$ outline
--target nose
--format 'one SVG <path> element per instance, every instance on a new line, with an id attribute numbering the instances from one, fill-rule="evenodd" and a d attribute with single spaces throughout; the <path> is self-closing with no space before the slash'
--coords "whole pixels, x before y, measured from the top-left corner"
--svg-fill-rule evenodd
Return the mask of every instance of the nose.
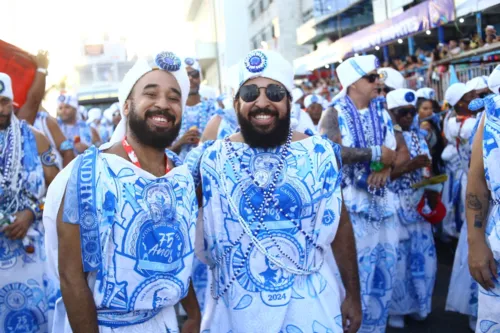
<path id="1" fill-rule="evenodd" d="M 270 102 L 266 95 L 265 91 L 266 87 L 262 87 L 258 89 L 260 93 L 255 102 L 255 106 L 259 108 L 269 108 L 270 104 Z"/>
<path id="2" fill-rule="evenodd" d="M 156 99 L 155 106 L 157 109 L 164 110 L 170 109 L 170 104 L 167 97 L 165 96 L 163 96 Z"/>

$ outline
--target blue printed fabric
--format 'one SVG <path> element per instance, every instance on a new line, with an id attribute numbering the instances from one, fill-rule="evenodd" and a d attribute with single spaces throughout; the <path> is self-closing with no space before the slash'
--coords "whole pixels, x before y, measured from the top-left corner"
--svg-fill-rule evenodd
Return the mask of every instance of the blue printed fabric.
<path id="1" fill-rule="evenodd" d="M 205 314 L 202 325 L 202 332 L 342 332 L 340 308 L 342 289 L 340 278 L 330 247 L 337 230 L 341 206 L 340 169 L 336 162 L 336 155 L 339 151 L 338 146 L 318 136 L 314 136 L 292 143 L 285 159 L 281 157 L 282 147 L 271 149 L 254 149 L 243 143 L 233 143 L 225 140 L 206 143 L 190 153 L 200 157 L 190 159 L 192 168 L 199 168 L 203 192 L 203 242 L 197 253 L 211 268 L 211 292 L 205 303 Z M 272 191 L 267 209 L 259 210 L 265 191 Z M 269 185 L 276 179 L 276 189 Z"/>
<path id="2" fill-rule="evenodd" d="M 417 314 L 424 318 L 431 312 L 432 297 L 437 269 L 437 260 L 432 228 L 431 224 L 425 221 L 423 217 L 417 212 L 417 206 L 424 193 L 424 189 L 412 189 L 412 185 L 419 182 L 423 179 L 423 174 L 421 169 L 403 175 L 393 182 L 392 186 L 398 200 L 396 206 L 401 227 L 408 238 L 400 240 L 397 252 L 396 272 L 390 310 L 390 315 L 400 315 Z M 430 155 L 426 141 L 416 130 L 402 132 L 412 160 L 419 155 Z"/>
<path id="3" fill-rule="evenodd" d="M 221 117 L 221 121 L 219 126 L 217 135 L 217 139 L 223 139 L 233 134 L 238 131 L 239 127 L 237 116 L 235 110 L 231 108 L 232 109 L 223 109 L 225 110 L 219 109 L 216 114 Z"/>
<path id="4" fill-rule="evenodd" d="M 204 131 L 209 121 L 213 116 L 216 112 L 216 108 L 214 102 L 206 100 L 199 103 L 199 104 L 192 106 L 186 106 L 183 111 L 181 128 L 178 136 L 178 140 L 180 138 L 187 132 L 192 128 L 195 127 L 201 135 Z M 179 157 L 184 160 L 188 152 L 197 146 L 194 144 L 186 144 L 183 145 L 179 154 Z"/>
<path id="5" fill-rule="evenodd" d="M 390 189 L 385 189 L 381 196 L 370 194 L 366 189 L 356 187 L 357 178 L 366 170 L 365 164 L 357 164 L 352 166 L 344 166 L 343 171 L 343 197 L 352 221 L 356 242 L 361 288 L 363 319 L 359 332 L 375 332 L 384 333 L 386 329 L 388 314 L 395 282 L 394 278 L 396 271 L 399 224 L 396 218 L 395 206 L 390 204 L 396 201 L 394 194 Z M 396 142 L 393 124 L 389 114 L 383 109 L 377 109 L 378 117 L 373 121 L 368 108 L 363 110 L 353 110 L 358 112 L 367 146 L 376 145 L 374 127 L 380 125 L 383 137 L 383 145 L 392 150 L 396 150 Z M 356 147 L 355 139 L 356 135 L 355 130 L 348 122 L 348 107 L 347 102 L 343 97 L 335 105 L 338 115 L 342 142 L 342 146 L 351 147 Z M 379 125 L 372 122 L 378 121 Z"/>
<path id="6" fill-rule="evenodd" d="M 483 142 L 483 160 L 485 171 L 485 176 L 488 187 L 491 193 L 491 198 L 495 201 L 490 211 L 486 231 L 486 236 L 496 262 L 497 271 L 500 275 L 500 207 L 498 203 L 500 202 L 500 174 L 498 166 L 500 159 L 500 108 L 497 108 L 498 95 L 493 99 L 486 101 L 486 119 L 484 127 Z M 500 283 L 496 280 L 494 288 L 488 291 L 479 286 L 479 298 L 478 321 L 476 332 L 485 333 L 494 333 L 500 331 Z"/>
<path id="7" fill-rule="evenodd" d="M 89 282 L 97 309 L 98 323 L 102 332 L 120 332 L 130 326 L 145 332 L 152 331 L 178 331 L 173 306 L 187 295 L 192 267 L 195 226 L 198 208 L 192 176 L 186 166 L 176 167 L 166 175 L 158 178 L 116 155 L 99 152 L 95 147 L 90 147 L 75 163 L 67 185 L 62 221 L 80 225 L 81 248 L 84 271 L 89 272 Z"/>
<path id="8" fill-rule="evenodd" d="M 78 137 L 80 138 L 80 142 L 84 144 L 89 147 L 93 144 L 92 139 L 92 131 L 90 125 L 83 121 L 77 121 L 75 125 L 70 125 L 63 123 L 61 119 L 58 119 L 58 122 L 61 129 L 66 138 L 74 142 L 75 138 Z M 75 155 L 79 154 L 75 147 L 74 151 Z"/>
<path id="9" fill-rule="evenodd" d="M 456 145 L 458 156 L 458 166 L 455 170 L 453 179 L 454 179 L 453 191 L 456 195 L 455 200 L 455 218 L 460 228 L 460 234 L 453 265 L 446 305 L 446 310 L 460 313 L 476 317 L 478 308 L 478 286 L 476 282 L 470 274 L 468 262 L 467 226 L 465 212 L 465 200 L 468 177 L 467 177 L 471 155 L 471 146 L 469 140 L 476 122 L 476 118 L 469 118 L 464 121 L 460 121 L 453 117 L 448 120 L 448 130 L 451 143 Z"/>
<path id="10" fill-rule="evenodd" d="M 0 331 L 16 333 L 44 333 L 49 331 L 56 296 L 52 281 L 48 278 L 45 272 L 45 264 L 46 258 L 44 246 L 43 227 L 40 219 L 36 219 L 29 229 L 27 235 L 34 245 L 35 253 L 27 253 L 21 240 L 9 240 L 4 233 L 0 231 Z M 11 125 L 5 130 L 0 131 L 0 173 L 4 176 L 8 177 L 9 164 L 20 162 L 19 174 L 11 176 L 0 189 L 0 212 L 6 216 L 28 209 L 32 203 L 42 199 L 46 190 L 42 165 L 38 154 L 35 136 L 26 122 L 17 120 L 12 114 Z M 17 161 L 13 161 L 15 148 L 13 142 L 15 135 L 19 135 L 20 153 Z M 18 179 L 19 191 L 14 192 L 7 189 L 13 180 Z"/>

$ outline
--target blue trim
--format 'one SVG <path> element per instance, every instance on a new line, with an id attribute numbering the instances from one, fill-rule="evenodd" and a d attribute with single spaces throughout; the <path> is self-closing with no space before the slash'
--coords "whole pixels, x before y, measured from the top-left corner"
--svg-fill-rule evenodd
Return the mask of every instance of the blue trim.
<path id="1" fill-rule="evenodd" d="M 355 60 L 356 59 L 350 59 L 349 63 L 350 63 L 353 68 L 359 75 L 363 76 L 367 75 L 367 73 L 363 71 L 361 67 L 359 66 Z"/>

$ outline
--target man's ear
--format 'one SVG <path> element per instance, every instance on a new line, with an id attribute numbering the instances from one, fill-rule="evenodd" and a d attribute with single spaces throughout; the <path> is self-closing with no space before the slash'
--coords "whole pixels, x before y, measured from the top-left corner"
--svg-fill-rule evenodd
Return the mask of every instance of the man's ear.
<path id="1" fill-rule="evenodd" d="M 131 103 L 132 103 L 130 99 L 127 99 L 124 104 L 123 109 L 123 115 L 126 117 L 128 117 L 131 107 Z"/>

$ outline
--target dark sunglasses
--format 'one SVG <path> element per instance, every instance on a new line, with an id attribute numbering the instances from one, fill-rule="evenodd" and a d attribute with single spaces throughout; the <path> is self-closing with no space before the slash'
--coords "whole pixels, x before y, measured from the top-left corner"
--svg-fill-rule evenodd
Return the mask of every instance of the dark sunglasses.
<path id="1" fill-rule="evenodd" d="M 402 107 L 394 110 L 395 114 L 396 114 L 400 117 L 404 117 L 411 113 L 412 117 L 416 115 L 417 111 L 415 107 Z"/>
<path id="2" fill-rule="evenodd" d="M 483 99 L 491 94 L 487 92 L 479 94 L 479 96 L 482 100 Z"/>
<path id="3" fill-rule="evenodd" d="M 378 88 L 378 93 L 381 94 L 382 92 L 382 91 L 386 94 L 387 94 L 395 89 L 385 86 L 382 88 Z"/>
<path id="4" fill-rule="evenodd" d="M 192 70 L 194 71 L 190 71 L 187 73 L 189 77 L 190 77 L 194 79 L 199 79 L 200 77 L 200 72 L 196 70 Z"/>
<path id="5" fill-rule="evenodd" d="M 377 81 L 376 80 L 380 78 L 380 75 L 378 74 L 368 74 L 370 75 L 366 75 L 362 77 L 362 78 L 367 80 L 369 83 L 373 83 Z"/>
<path id="6" fill-rule="evenodd" d="M 275 84 L 270 84 L 266 87 L 259 87 L 253 83 L 249 85 L 245 85 L 240 88 L 239 95 L 242 100 L 247 103 L 255 101 L 260 95 L 260 89 L 265 89 L 266 96 L 270 101 L 275 102 L 281 102 L 286 95 L 286 89 L 282 86 Z"/>

